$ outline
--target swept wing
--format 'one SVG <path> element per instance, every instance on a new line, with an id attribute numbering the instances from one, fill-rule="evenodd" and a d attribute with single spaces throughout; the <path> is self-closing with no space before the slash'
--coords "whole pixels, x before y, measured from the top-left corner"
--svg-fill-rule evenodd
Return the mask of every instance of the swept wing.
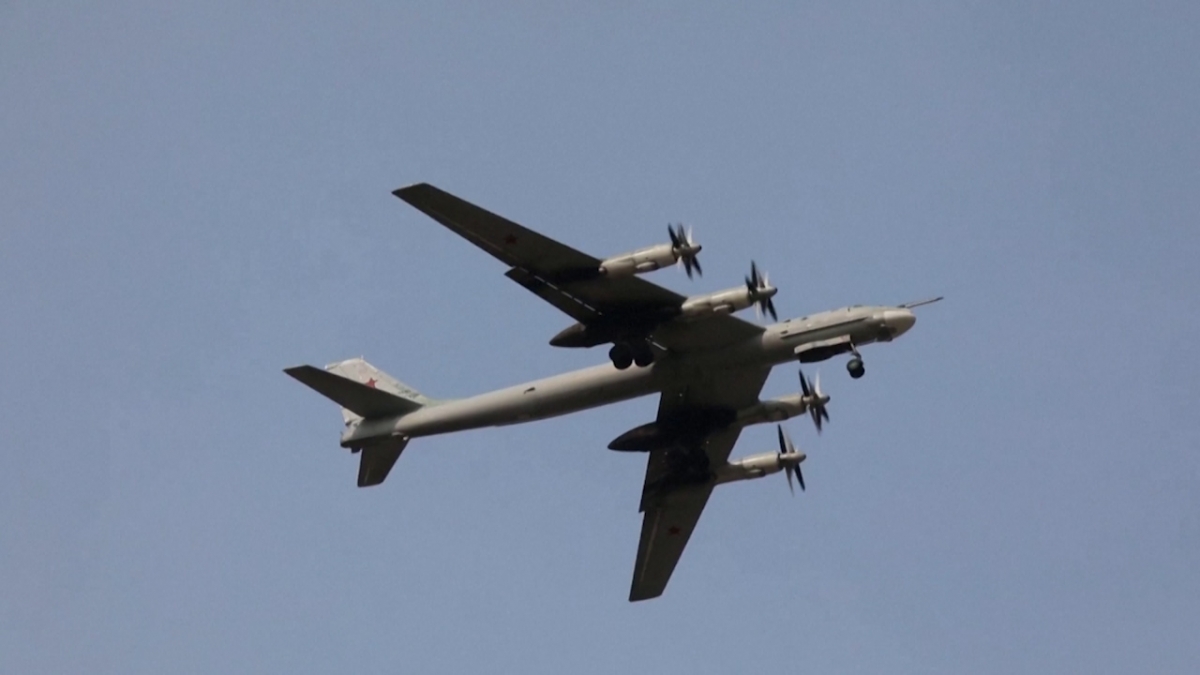
<path id="1" fill-rule="evenodd" d="M 511 267 L 507 276 L 581 323 L 588 324 L 601 320 L 639 322 L 647 317 L 675 310 L 686 300 L 684 296 L 635 276 L 609 277 L 598 272 L 601 260 L 556 241 L 426 183 L 396 189 L 393 194 Z M 655 342 L 672 351 L 687 351 L 717 347 L 760 334 L 762 327 L 729 315 L 718 315 L 690 324 L 667 322 L 654 330 L 652 337 Z"/>
<path id="2" fill-rule="evenodd" d="M 694 437 L 681 439 L 679 446 L 649 453 L 641 505 L 644 515 L 629 601 L 638 601 L 662 595 L 712 492 L 711 469 L 726 462 L 740 434 L 740 426 L 728 426 L 711 430 L 699 429 Z M 698 382 L 689 383 L 664 391 L 660 400 L 658 422 L 670 424 L 672 420 L 718 409 L 735 411 L 754 404 L 769 373 L 769 367 L 756 369 L 720 371 Z"/>

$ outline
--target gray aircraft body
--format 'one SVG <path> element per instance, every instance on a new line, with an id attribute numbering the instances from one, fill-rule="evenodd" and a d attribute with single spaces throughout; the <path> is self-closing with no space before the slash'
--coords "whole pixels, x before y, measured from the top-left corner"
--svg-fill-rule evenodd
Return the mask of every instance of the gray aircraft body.
<path id="1" fill-rule="evenodd" d="M 805 486 L 798 466 L 806 458 L 779 427 L 779 451 L 728 461 L 742 427 L 809 414 L 820 431 L 829 398 L 800 374 L 801 393 L 760 401 L 759 393 L 773 366 L 791 362 L 810 363 L 849 353 L 848 371 L 856 380 L 865 372 L 859 346 L 896 339 L 915 325 L 913 308 L 941 298 L 895 306 L 851 306 L 759 327 L 732 314 L 753 305 L 774 317 L 774 289 L 754 265 L 743 286 L 687 298 L 639 278 L 641 274 L 678 263 L 690 275 L 701 270 L 691 232 L 669 227 L 670 242 L 600 261 L 424 183 L 396 190 L 397 196 L 511 267 L 505 274 L 577 321 L 549 341 L 558 347 L 610 346 L 608 363 L 461 399 L 442 401 L 430 399 L 358 358 L 321 367 L 297 366 L 284 371 L 342 406 L 345 424 L 340 445 L 360 454 L 359 487 L 382 483 L 411 438 L 540 420 L 652 394 L 661 395 L 656 418 L 613 439 L 610 449 L 649 454 L 640 510 L 645 513 L 630 596 L 631 602 L 661 595 L 715 485 L 781 472 Z"/>

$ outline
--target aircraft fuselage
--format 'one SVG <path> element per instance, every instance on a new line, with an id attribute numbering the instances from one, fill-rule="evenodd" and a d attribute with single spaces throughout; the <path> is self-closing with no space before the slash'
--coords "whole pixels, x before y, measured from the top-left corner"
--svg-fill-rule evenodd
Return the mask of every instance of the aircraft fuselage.
<path id="1" fill-rule="evenodd" d="M 916 319 L 907 308 L 876 306 L 853 306 L 780 322 L 767 327 L 762 334 L 734 345 L 712 350 L 666 355 L 648 366 L 619 370 L 609 363 L 549 377 L 490 392 L 425 407 L 404 415 L 350 423 L 342 435 L 342 447 L 358 447 L 398 436 L 412 438 L 492 426 L 507 425 L 554 417 L 652 394 L 689 381 L 698 381 L 720 370 L 780 365 L 786 362 L 823 360 L 866 344 L 894 339 L 911 327 Z"/>

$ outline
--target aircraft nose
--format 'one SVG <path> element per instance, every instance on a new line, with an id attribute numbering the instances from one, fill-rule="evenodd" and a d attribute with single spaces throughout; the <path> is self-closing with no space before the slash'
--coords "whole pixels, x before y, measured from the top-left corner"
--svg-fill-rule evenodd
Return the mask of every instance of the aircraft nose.
<path id="1" fill-rule="evenodd" d="M 901 335 L 910 329 L 915 323 L 915 316 L 909 309 L 894 309 L 888 310 L 884 313 L 884 320 L 891 332 L 893 338 Z"/>

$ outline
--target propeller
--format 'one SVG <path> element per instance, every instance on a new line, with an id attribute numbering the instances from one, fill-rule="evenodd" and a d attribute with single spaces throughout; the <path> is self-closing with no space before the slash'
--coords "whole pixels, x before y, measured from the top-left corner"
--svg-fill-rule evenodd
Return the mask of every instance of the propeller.
<path id="1" fill-rule="evenodd" d="M 790 491 L 794 496 L 794 489 L 792 485 L 792 479 L 793 471 L 802 491 L 805 491 L 805 482 L 799 465 L 807 456 L 798 451 L 781 425 L 777 425 L 778 436 L 780 449 L 778 460 L 783 466 L 786 474 Z"/>
<path id="2" fill-rule="evenodd" d="M 764 313 L 768 314 L 777 322 L 777 315 L 772 298 L 777 292 L 777 288 L 770 286 L 766 273 L 760 275 L 755 262 L 752 261 L 751 274 L 744 279 L 751 298 L 756 304 L 756 313 L 760 316 Z"/>
<path id="3" fill-rule="evenodd" d="M 668 230 L 671 242 L 672 252 L 676 258 L 677 262 L 682 263 L 689 278 L 692 278 L 693 270 L 702 276 L 702 270 L 697 257 L 702 247 L 693 240 L 691 227 L 685 232 L 682 222 L 675 225 L 668 225 Z"/>
<path id="4" fill-rule="evenodd" d="M 799 376 L 802 394 L 813 422 L 818 432 L 821 433 L 823 421 L 829 421 L 829 415 L 827 409 L 827 403 L 831 399 L 821 391 L 820 385 L 819 372 L 811 385 L 801 370 Z"/>

